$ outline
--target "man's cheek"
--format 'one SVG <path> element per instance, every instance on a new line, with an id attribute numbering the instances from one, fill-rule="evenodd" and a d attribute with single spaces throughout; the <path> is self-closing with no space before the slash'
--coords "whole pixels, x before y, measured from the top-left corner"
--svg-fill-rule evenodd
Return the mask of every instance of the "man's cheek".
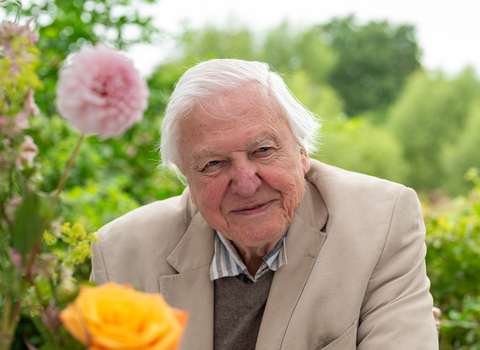
<path id="1" fill-rule="evenodd" d="M 207 189 L 207 191 L 203 193 L 202 198 L 203 209 L 210 215 L 214 212 L 220 209 L 221 199 L 222 199 L 220 194 L 217 190 L 213 189 Z"/>

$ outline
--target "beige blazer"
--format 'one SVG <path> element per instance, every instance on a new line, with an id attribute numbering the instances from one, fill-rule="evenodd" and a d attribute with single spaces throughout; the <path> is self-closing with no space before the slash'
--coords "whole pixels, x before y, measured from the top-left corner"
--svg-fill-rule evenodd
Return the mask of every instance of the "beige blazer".
<path id="1" fill-rule="evenodd" d="M 425 231 L 420 204 L 414 191 L 401 185 L 371 177 L 346 171 L 311 160 L 311 169 L 306 175 L 306 190 L 304 198 L 295 214 L 286 238 L 287 263 L 275 273 L 257 341 L 256 350 L 325 349 L 395 350 L 438 349 L 437 336 L 432 310 L 432 299 L 425 267 Z M 209 277 L 214 245 L 214 231 L 190 201 L 188 187 L 181 196 L 153 203 L 135 210 L 108 224 L 98 231 L 99 242 L 93 246 L 93 261 L 92 280 L 101 283 L 108 281 L 132 284 L 147 292 L 156 293 L 161 292 L 170 305 L 190 311 L 190 320 L 181 346 L 182 350 L 209 350 L 213 349 L 214 285 Z"/>

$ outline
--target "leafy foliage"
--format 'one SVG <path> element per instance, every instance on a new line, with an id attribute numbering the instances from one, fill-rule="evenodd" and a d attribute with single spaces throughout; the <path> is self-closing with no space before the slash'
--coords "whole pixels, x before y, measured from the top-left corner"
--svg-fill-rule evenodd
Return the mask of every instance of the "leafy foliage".
<path id="1" fill-rule="evenodd" d="M 471 183 L 465 179 L 464 175 L 471 166 L 480 168 L 480 138 L 478 132 L 480 129 L 480 98 L 477 102 L 472 103 L 468 113 L 464 128 L 459 132 L 455 143 L 447 145 L 444 149 L 442 156 L 444 173 L 446 174 L 446 184 L 450 193 L 467 193 L 471 187 Z"/>
<path id="2" fill-rule="evenodd" d="M 434 206 L 428 206 L 425 213 L 428 251 L 426 259 L 428 272 L 431 282 L 431 289 L 436 305 L 441 309 L 444 315 L 440 334 L 441 348 L 445 350 L 456 349 L 480 349 L 480 286 L 477 281 L 480 273 L 480 179 L 478 170 L 471 169 L 466 176 L 477 184 L 468 197 L 458 199 L 450 203 L 446 207 L 439 209 Z"/>
<path id="3" fill-rule="evenodd" d="M 325 123 L 322 149 L 316 157 L 322 161 L 349 170 L 389 179 L 393 181 L 402 182 L 405 180 L 405 163 L 402 153 L 402 147 L 391 133 L 381 127 L 374 125 L 366 119 L 360 118 L 347 119 L 344 117 L 340 116 Z"/>
<path id="4" fill-rule="evenodd" d="M 357 25 L 354 16 L 341 19 L 335 19 L 324 25 L 320 26 L 324 38 L 338 54 L 339 59 L 328 81 L 338 92 L 345 102 L 345 112 L 351 117 L 367 110 L 385 108 L 395 100 L 402 90 L 408 74 L 421 67 L 418 60 L 420 51 L 415 36 L 414 27 L 410 25 L 393 26 L 387 22 L 370 22 L 365 25 Z"/>
<path id="5" fill-rule="evenodd" d="M 480 91 L 480 82 L 476 79 L 474 71 L 468 68 L 459 76 L 449 81 L 442 73 L 432 77 L 420 72 L 410 76 L 405 90 L 390 110 L 388 123 L 391 130 L 404 147 L 404 155 L 409 165 L 408 170 L 407 184 L 417 189 L 430 190 L 441 187 L 445 184 L 445 173 L 442 163 L 444 148 L 461 141 L 459 137 L 465 128 L 468 114 L 474 102 L 479 99 Z M 465 171 L 468 166 L 479 166 L 471 161 L 468 165 L 464 164 L 461 171 Z"/>
<path id="6" fill-rule="evenodd" d="M 235 58 L 247 60 L 254 60 L 258 59 L 255 49 L 255 40 L 254 35 L 251 31 L 244 27 L 233 24 L 225 28 L 219 29 L 213 26 L 207 26 L 200 31 L 189 28 L 186 29 L 180 39 L 181 54 L 180 61 L 188 67 L 200 61 L 216 58 Z"/>

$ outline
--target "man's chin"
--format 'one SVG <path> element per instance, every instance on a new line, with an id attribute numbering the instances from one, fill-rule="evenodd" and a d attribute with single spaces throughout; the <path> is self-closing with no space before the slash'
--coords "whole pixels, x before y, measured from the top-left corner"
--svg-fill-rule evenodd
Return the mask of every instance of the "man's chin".
<path id="1" fill-rule="evenodd" d="M 268 245 L 268 246 L 272 245 L 272 249 L 283 235 L 286 229 L 282 226 L 274 227 L 266 227 L 252 226 L 244 226 L 237 229 L 235 234 L 231 235 L 231 237 L 235 237 L 238 239 L 230 239 L 242 246 L 247 247 L 255 247 L 259 248 Z M 226 236 L 229 234 L 223 234 Z"/>

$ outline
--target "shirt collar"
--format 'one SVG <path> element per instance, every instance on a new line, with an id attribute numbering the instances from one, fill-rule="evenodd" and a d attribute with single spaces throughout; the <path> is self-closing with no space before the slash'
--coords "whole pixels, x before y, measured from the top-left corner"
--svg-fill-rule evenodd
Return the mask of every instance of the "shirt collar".
<path id="1" fill-rule="evenodd" d="M 222 234 L 218 230 L 216 233 L 214 247 L 214 255 L 210 271 L 210 277 L 212 281 L 224 277 L 233 277 L 241 274 L 246 276 L 250 281 L 255 282 L 269 270 L 275 271 L 287 263 L 285 238 L 288 230 L 286 230 L 281 238 L 274 247 L 263 259 L 264 260 L 254 277 L 252 276 L 231 242 Z"/>

